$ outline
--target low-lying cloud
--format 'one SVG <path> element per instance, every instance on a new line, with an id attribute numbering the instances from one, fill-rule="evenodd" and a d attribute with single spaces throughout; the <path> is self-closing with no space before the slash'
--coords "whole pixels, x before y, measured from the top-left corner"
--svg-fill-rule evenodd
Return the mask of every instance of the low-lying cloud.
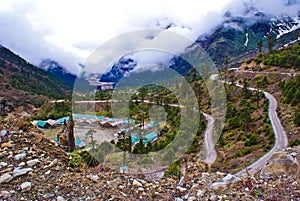
<path id="1" fill-rule="evenodd" d="M 132 2 L 112 0 L 106 3 L 92 0 L 71 2 L 65 1 L 37 1 L 31 0 L 14 2 L 6 0 L 0 1 L 0 44 L 9 48 L 35 65 L 39 64 L 42 59 L 51 58 L 67 68 L 71 72 L 76 73 L 80 68 L 78 63 L 84 63 L 87 58 L 95 49 L 106 41 L 124 33 L 136 30 L 148 28 L 154 28 L 167 29 L 182 35 L 188 38 L 192 41 L 197 39 L 201 35 L 212 30 L 224 20 L 224 13 L 228 10 L 231 16 L 245 16 L 253 14 L 252 12 L 262 11 L 269 14 L 278 15 L 284 14 L 295 15 L 299 12 L 300 0 L 230 0 L 222 1 L 216 0 L 206 1 L 192 0 L 184 2 L 177 0 L 155 1 L 130 1 Z M 132 45 L 133 50 L 148 40 L 136 38 L 137 44 L 127 44 L 124 40 L 121 45 Z M 149 55 L 140 54 L 135 56 L 142 65 L 144 60 L 149 60 Z M 164 62 L 168 57 L 157 56 L 157 62 Z M 109 54 L 115 49 L 107 49 L 105 54 Z"/>

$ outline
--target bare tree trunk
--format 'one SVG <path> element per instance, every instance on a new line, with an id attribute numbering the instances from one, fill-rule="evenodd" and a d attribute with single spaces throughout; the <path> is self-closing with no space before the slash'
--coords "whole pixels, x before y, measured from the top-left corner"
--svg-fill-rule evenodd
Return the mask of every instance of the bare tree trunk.
<path id="1" fill-rule="evenodd" d="M 68 137 L 68 141 L 69 151 L 72 152 L 75 150 L 75 144 L 74 129 L 74 123 L 73 118 L 71 113 L 69 121 Z"/>

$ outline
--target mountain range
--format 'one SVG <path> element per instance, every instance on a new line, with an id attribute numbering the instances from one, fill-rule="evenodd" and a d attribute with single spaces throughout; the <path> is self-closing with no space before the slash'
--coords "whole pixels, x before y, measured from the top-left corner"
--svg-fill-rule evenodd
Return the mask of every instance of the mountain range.
<path id="1" fill-rule="evenodd" d="M 192 46 L 195 45 L 199 45 L 207 52 L 219 69 L 223 68 L 226 62 L 231 66 L 239 65 L 244 60 L 248 58 L 252 58 L 258 53 L 258 47 L 257 45 L 260 40 L 262 41 L 262 51 L 267 53 L 267 36 L 272 35 L 275 40 L 274 48 L 277 48 L 293 41 L 300 36 L 300 13 L 296 16 L 283 15 L 277 16 L 270 15 L 251 7 L 245 10 L 244 16 L 234 16 L 229 12 L 225 12 L 223 22 L 208 33 L 204 35 L 199 36 Z M 125 75 L 127 75 L 139 65 L 137 61 L 127 56 L 122 57 L 107 71 L 102 75 L 99 81 L 106 82 L 117 82 Z M 76 76 L 66 70 L 67 68 L 55 61 L 50 59 L 45 59 L 37 66 L 47 72 L 47 75 L 52 75 L 58 80 L 63 82 L 68 88 L 72 88 L 76 79 Z M 181 57 L 173 57 L 169 62 L 168 66 L 183 75 L 185 75 L 191 68 L 190 64 L 182 59 Z M 189 47 L 187 47 L 183 55 L 189 51 Z M 2 51 L 7 48 L 1 46 Z M 84 80 L 80 80 L 83 82 L 88 82 Z"/>
<path id="2" fill-rule="evenodd" d="M 49 59 L 44 59 L 46 60 L 42 60 L 38 67 L 52 74 L 65 83 L 67 86 L 72 87 L 76 79 L 76 76 L 68 72 L 65 67 L 62 66 L 57 62 L 53 60 Z"/>
<path id="3" fill-rule="evenodd" d="M 267 39 L 270 34 L 275 39 L 274 48 L 277 48 L 293 41 L 300 36 L 300 13 L 296 16 L 283 15 L 277 16 L 270 15 L 253 8 L 249 8 L 243 16 L 234 16 L 229 12 L 225 13 L 223 22 L 208 34 L 199 36 L 195 43 L 191 47 L 196 44 L 201 46 L 209 55 L 217 66 L 219 69 L 224 68 L 224 63 L 226 62 L 233 67 L 240 64 L 244 60 L 248 58 L 252 58 L 258 53 L 258 42 L 262 40 L 262 51 L 267 53 Z M 126 74 L 130 74 L 129 72 L 136 68 L 138 64 L 133 58 L 123 57 L 112 66 L 110 70 L 103 74 L 100 80 L 110 82 L 117 82 Z M 169 63 L 169 67 L 176 70 L 183 75 L 187 73 L 192 67 L 180 57 L 173 57 Z M 189 51 L 189 47 L 187 47 L 185 52 L 181 53 L 184 54 Z"/>

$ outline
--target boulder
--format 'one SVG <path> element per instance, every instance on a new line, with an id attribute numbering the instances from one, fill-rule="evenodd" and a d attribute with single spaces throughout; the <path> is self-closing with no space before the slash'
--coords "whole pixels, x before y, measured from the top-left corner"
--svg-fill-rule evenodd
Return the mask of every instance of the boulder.
<path id="1" fill-rule="evenodd" d="M 5 142 L 7 143 L 2 143 L 1 146 L 1 148 L 12 148 L 12 144 L 9 142 Z"/>
<path id="2" fill-rule="evenodd" d="M 8 164 L 5 162 L 0 162 L 0 166 L 2 167 L 6 167 Z"/>
<path id="3" fill-rule="evenodd" d="M 271 178 L 274 176 L 284 175 L 289 176 L 295 177 L 300 174 L 299 173 L 299 164 L 297 159 L 294 154 L 290 154 L 286 152 L 277 152 L 279 153 L 275 153 L 267 163 L 262 169 L 260 173 L 260 178 L 265 179 Z"/>
<path id="4" fill-rule="evenodd" d="M 135 180 L 134 179 L 132 185 L 142 187 L 143 186 L 139 181 Z"/>
<path id="5" fill-rule="evenodd" d="M 15 157 L 15 160 L 21 160 L 25 158 L 26 157 L 26 153 L 24 151 L 23 153 L 15 155 L 14 159 Z"/>
<path id="6" fill-rule="evenodd" d="M 32 185 L 31 182 L 25 182 L 21 184 L 21 190 L 22 192 L 26 192 L 30 191 Z"/>
<path id="7" fill-rule="evenodd" d="M 64 197 L 60 196 L 59 196 L 55 199 L 58 201 L 66 201 L 66 199 Z"/>
<path id="8" fill-rule="evenodd" d="M 0 177 L 0 184 L 3 183 L 9 183 L 13 178 L 10 174 L 6 173 L 4 174 Z"/>
<path id="9" fill-rule="evenodd" d="M 29 172 L 33 171 L 33 169 L 31 168 L 23 168 L 23 169 L 19 167 L 18 167 L 14 169 L 13 174 L 14 177 L 20 176 L 28 173 Z"/>
<path id="10" fill-rule="evenodd" d="M 38 159 L 32 159 L 34 160 L 30 160 L 25 163 L 30 167 L 34 166 L 35 165 L 40 162 Z"/>

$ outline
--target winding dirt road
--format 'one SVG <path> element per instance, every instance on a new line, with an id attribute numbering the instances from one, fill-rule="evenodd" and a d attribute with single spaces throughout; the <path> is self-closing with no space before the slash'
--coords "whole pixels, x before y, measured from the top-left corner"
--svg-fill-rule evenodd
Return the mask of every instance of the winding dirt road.
<path id="1" fill-rule="evenodd" d="M 276 108 L 277 110 L 277 102 L 275 98 L 269 93 L 264 91 L 262 91 L 267 99 L 269 100 L 269 105 L 268 112 L 272 127 L 274 132 L 275 138 L 275 143 L 272 149 L 267 153 L 253 163 L 251 165 L 237 173 L 235 174 L 239 176 L 248 174 L 247 173 L 247 172 L 250 174 L 254 174 L 260 170 L 274 154 L 274 153 L 279 151 L 287 147 L 288 143 L 287 135 L 286 134 L 277 115 Z M 254 88 L 253 88 L 249 87 L 250 90 L 259 90 Z M 235 85 L 239 87 L 243 87 L 242 85 L 236 84 Z M 228 84 L 230 83 L 225 82 Z"/>
<path id="2" fill-rule="evenodd" d="M 206 157 L 204 161 L 210 165 L 215 161 L 217 157 L 217 153 L 215 149 L 215 146 L 216 142 L 214 142 L 214 128 L 213 130 L 214 119 L 213 117 L 207 114 L 203 113 L 203 114 L 208 122 L 204 137 L 204 144 L 206 153 Z"/>
<path id="3" fill-rule="evenodd" d="M 263 92 L 266 97 L 269 101 L 269 107 L 268 112 L 269 110 L 269 116 L 275 136 L 275 143 L 272 149 L 267 153 L 253 163 L 249 166 L 248 165 L 247 170 L 246 172 L 246 168 L 235 174 L 238 175 L 246 175 L 248 170 L 249 175 L 250 174 L 254 174 L 260 170 L 274 154 L 274 153 L 279 151 L 287 147 L 288 143 L 287 135 L 286 134 L 277 115 L 276 108 L 277 110 L 277 102 L 275 98 L 270 94 L 267 92 Z"/>

